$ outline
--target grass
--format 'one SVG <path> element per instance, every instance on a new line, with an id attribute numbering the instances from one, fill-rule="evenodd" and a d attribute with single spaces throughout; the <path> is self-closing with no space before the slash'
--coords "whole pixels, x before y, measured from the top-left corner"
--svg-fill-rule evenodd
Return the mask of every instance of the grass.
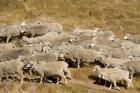
<path id="1" fill-rule="evenodd" d="M 9 24 L 22 21 L 25 20 L 33 21 L 34 20 L 57 21 L 63 24 L 65 29 L 65 31 L 70 31 L 75 27 L 91 28 L 96 27 L 100 27 L 105 30 L 110 30 L 114 31 L 117 35 L 121 36 L 125 34 L 125 33 L 140 34 L 140 7 L 140 0 L 0 0 L 0 22 L 3 23 L 7 23 Z"/>

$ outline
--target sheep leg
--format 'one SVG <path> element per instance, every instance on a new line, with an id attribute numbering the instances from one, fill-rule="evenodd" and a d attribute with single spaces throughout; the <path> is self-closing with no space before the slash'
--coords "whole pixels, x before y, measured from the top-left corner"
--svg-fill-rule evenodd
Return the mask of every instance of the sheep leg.
<path id="1" fill-rule="evenodd" d="M 116 81 L 113 82 L 113 83 L 116 89 L 120 90 L 120 88 L 116 85 Z"/>
<path id="2" fill-rule="evenodd" d="M 77 62 L 77 67 L 79 70 L 80 66 L 80 59 L 78 57 Z"/>
<path id="3" fill-rule="evenodd" d="M 112 81 L 110 84 L 109 90 L 112 89 Z"/>
<path id="4" fill-rule="evenodd" d="M 101 82 L 101 78 L 98 78 L 98 84 L 102 83 Z"/>
<path id="5" fill-rule="evenodd" d="M 43 81 L 43 77 L 41 77 L 40 79 L 40 83 L 41 85 Z"/>
<path id="6" fill-rule="evenodd" d="M 127 87 L 129 88 L 133 88 L 133 84 L 131 79 L 128 78 L 126 81 L 127 81 Z"/>
<path id="7" fill-rule="evenodd" d="M 106 81 L 105 79 L 104 88 L 106 85 Z"/>
<path id="8" fill-rule="evenodd" d="M 58 76 L 56 84 L 59 84 L 61 79 L 63 78 L 59 77 Z"/>
<path id="9" fill-rule="evenodd" d="M 8 43 L 11 37 L 12 36 L 8 36 L 6 42 Z"/>
<path id="10" fill-rule="evenodd" d="M 24 79 L 24 77 L 21 77 L 21 83 L 23 83 Z"/>
<path id="11" fill-rule="evenodd" d="M 64 79 L 64 84 L 67 85 L 68 84 L 66 76 L 63 74 L 59 75 L 62 76 L 60 77 Z"/>
<path id="12" fill-rule="evenodd" d="M 22 69 L 20 67 L 17 72 L 17 73 L 20 77 L 21 81 L 19 82 L 23 83 L 24 79 L 24 74 L 22 73 Z"/>
<path id="13" fill-rule="evenodd" d="M 71 80 L 71 74 L 69 69 L 64 69 L 65 74 L 66 72 L 66 77 Z"/>

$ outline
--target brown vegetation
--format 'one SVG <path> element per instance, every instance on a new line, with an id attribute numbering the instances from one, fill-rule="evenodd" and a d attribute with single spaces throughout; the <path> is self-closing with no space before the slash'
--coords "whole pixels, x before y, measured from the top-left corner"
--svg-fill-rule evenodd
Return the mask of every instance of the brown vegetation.
<path id="1" fill-rule="evenodd" d="M 24 20 L 28 20 L 30 21 L 36 19 L 51 21 L 53 20 L 58 21 L 64 25 L 66 31 L 70 31 L 75 27 L 82 27 L 87 28 L 100 27 L 106 30 L 111 30 L 121 36 L 123 34 L 127 32 L 134 34 L 139 34 L 140 32 L 140 0 L 0 0 L 0 22 L 7 23 L 19 22 Z"/>

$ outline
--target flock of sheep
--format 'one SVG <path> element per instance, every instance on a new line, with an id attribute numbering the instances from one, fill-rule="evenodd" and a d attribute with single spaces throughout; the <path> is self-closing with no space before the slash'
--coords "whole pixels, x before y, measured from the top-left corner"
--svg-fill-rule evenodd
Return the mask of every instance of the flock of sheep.
<path id="1" fill-rule="evenodd" d="M 45 80 L 49 81 L 53 81 L 54 78 L 57 82 L 55 83 L 62 83 L 68 85 L 67 79 L 72 79 L 69 67 L 74 67 L 78 68 L 82 67 L 86 65 L 94 65 L 93 70 L 98 78 L 110 82 L 110 89 L 112 88 L 112 84 L 117 89 L 121 89 L 117 86 L 117 82 L 124 80 L 127 88 L 133 88 L 133 84 L 132 82 L 134 74 L 138 74 L 140 71 L 140 35 L 134 35 L 126 34 L 123 40 L 118 38 L 112 31 L 103 31 L 99 28 L 95 28 L 91 30 L 84 30 L 79 28 L 75 28 L 73 32 L 69 34 L 63 31 L 63 26 L 58 23 L 40 23 L 38 22 L 33 24 L 25 22 L 23 22 L 20 24 L 6 25 L 0 26 L 0 40 L 7 43 L 0 43 L 0 79 L 6 78 L 13 77 L 22 82 L 25 80 L 27 74 L 30 76 L 34 76 L 34 78 L 39 77 L 40 79 L 40 83 L 45 82 Z M 14 38 L 18 38 L 20 46 L 17 46 L 11 42 Z M 106 81 L 105 84 L 106 86 Z"/>

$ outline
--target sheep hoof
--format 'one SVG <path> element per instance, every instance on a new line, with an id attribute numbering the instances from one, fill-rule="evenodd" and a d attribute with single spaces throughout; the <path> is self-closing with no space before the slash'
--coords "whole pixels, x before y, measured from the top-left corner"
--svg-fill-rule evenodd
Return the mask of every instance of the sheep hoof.
<path id="1" fill-rule="evenodd" d="M 120 91 L 120 88 L 118 87 L 113 88 Z"/>
<path id="2" fill-rule="evenodd" d="M 55 83 L 57 84 L 61 83 L 59 82 Z"/>

